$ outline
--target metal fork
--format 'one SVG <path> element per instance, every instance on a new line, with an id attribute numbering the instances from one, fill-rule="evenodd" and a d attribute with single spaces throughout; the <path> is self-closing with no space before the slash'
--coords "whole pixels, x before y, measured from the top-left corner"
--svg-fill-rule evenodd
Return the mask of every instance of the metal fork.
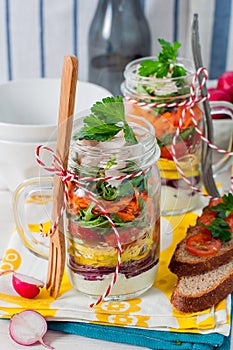
<path id="1" fill-rule="evenodd" d="M 216 184 L 214 180 L 212 166 L 212 149 L 206 144 L 203 145 L 202 166 L 202 171 L 203 181 L 205 188 L 209 195 L 216 197 L 220 197 Z M 194 14 L 192 29 L 192 49 L 195 66 L 196 70 L 203 67 L 201 52 L 199 35 L 198 26 L 198 15 Z M 213 126 L 212 121 L 211 110 L 210 105 L 208 100 L 205 100 L 203 103 L 206 121 L 206 129 L 205 127 L 206 136 L 211 143 L 213 143 Z M 203 84 L 201 89 L 203 97 L 207 97 L 208 93 L 207 89 L 206 84 Z M 201 75 L 198 77 L 200 82 L 203 80 Z"/>
<path id="2" fill-rule="evenodd" d="M 60 94 L 60 100 L 58 124 L 56 154 L 58 158 L 59 158 L 64 169 L 67 169 L 69 150 L 72 129 L 74 108 L 78 70 L 78 61 L 76 57 L 72 56 L 65 56 L 62 71 Z M 50 295 L 56 298 L 58 296 L 64 272 L 65 262 L 65 247 L 64 224 L 62 215 L 55 230 L 52 234 L 50 239 L 49 258 L 47 281 L 46 288 L 50 290 Z M 64 185 L 60 176 L 56 175 L 54 177 L 53 201 L 52 222 L 55 222 L 61 211 L 64 201 Z"/>

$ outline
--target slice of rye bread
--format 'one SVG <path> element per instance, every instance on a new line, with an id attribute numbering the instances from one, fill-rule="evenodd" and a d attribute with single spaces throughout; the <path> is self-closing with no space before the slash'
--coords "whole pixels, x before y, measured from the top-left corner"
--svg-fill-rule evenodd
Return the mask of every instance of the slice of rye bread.
<path id="1" fill-rule="evenodd" d="M 171 272 L 175 273 L 178 277 L 184 276 L 188 276 L 195 275 L 207 272 L 216 268 L 230 261 L 233 257 L 233 236 L 229 242 L 223 242 L 219 251 L 215 254 L 211 256 L 197 256 L 189 253 L 185 246 L 187 238 L 191 236 L 200 232 L 198 226 L 194 226 L 188 228 L 186 237 L 178 244 L 173 254 L 170 262 L 168 266 Z"/>
<path id="2" fill-rule="evenodd" d="M 179 278 L 174 288 L 173 293 L 171 297 L 171 302 L 175 308 L 182 312 L 186 313 L 202 311 L 215 305 L 228 296 L 233 290 L 233 260 L 232 260 L 226 264 L 220 266 L 214 270 L 201 274 L 187 277 L 187 276 Z"/>

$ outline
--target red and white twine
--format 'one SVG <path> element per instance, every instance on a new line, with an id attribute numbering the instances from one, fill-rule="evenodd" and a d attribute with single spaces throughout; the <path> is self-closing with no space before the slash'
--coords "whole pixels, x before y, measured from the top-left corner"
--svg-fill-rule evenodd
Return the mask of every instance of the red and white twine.
<path id="1" fill-rule="evenodd" d="M 182 111 L 181 116 L 179 120 L 178 126 L 174 135 L 171 146 L 171 153 L 173 160 L 175 163 L 178 171 L 184 180 L 191 188 L 197 192 L 201 193 L 206 196 L 198 187 L 194 186 L 186 176 L 184 172 L 180 166 L 179 161 L 176 156 L 175 146 L 178 138 L 180 134 L 184 120 L 186 111 L 189 110 L 191 115 L 192 120 L 194 124 L 195 130 L 199 135 L 202 140 L 211 148 L 222 154 L 232 156 L 233 152 L 230 152 L 220 148 L 213 144 L 204 136 L 202 131 L 199 127 L 193 110 L 193 106 L 198 103 L 200 103 L 208 99 L 208 97 L 203 97 L 201 93 L 201 89 L 206 82 L 208 75 L 206 68 L 202 67 L 195 72 L 190 88 L 190 94 L 189 99 L 178 103 L 148 103 L 136 100 L 128 96 L 125 96 L 125 100 L 140 107 L 147 109 L 153 108 L 155 107 L 160 108 L 167 107 L 171 108 L 176 107 L 184 107 Z M 201 82 L 199 82 L 197 88 L 195 87 L 198 80 L 198 78 L 201 73 L 203 74 Z M 231 187 L 230 192 L 233 192 L 233 173 L 231 176 Z"/>
<path id="2" fill-rule="evenodd" d="M 38 163 L 43 169 L 48 171 L 61 177 L 64 184 L 64 199 L 60 213 L 57 214 L 56 220 L 52 223 L 49 231 L 43 234 L 43 224 L 40 224 L 40 232 L 43 237 L 47 237 L 52 235 L 56 228 L 58 224 L 60 219 L 64 212 L 68 198 L 68 182 L 72 181 L 79 188 L 83 190 L 96 205 L 97 205 L 101 212 L 107 219 L 115 234 L 117 241 L 117 249 L 118 253 L 117 262 L 113 275 L 112 279 L 103 295 L 101 295 L 95 303 L 90 304 L 90 307 L 93 307 L 97 305 L 107 297 L 110 293 L 114 284 L 116 283 L 117 277 L 119 273 L 121 261 L 122 249 L 119 233 L 114 223 L 105 209 L 101 204 L 96 198 L 95 194 L 85 188 L 85 182 L 90 181 L 100 181 L 116 180 L 131 179 L 137 176 L 143 175 L 148 172 L 150 168 L 145 169 L 135 173 L 113 177 L 111 176 L 101 178 L 89 177 L 78 176 L 73 172 L 64 169 L 61 162 L 54 152 L 49 146 L 41 145 L 36 148 L 36 159 Z M 41 150 L 44 150 L 50 153 L 53 159 L 51 166 L 48 166 L 41 160 L 40 155 Z"/>
<path id="3" fill-rule="evenodd" d="M 64 212 L 68 198 L 68 182 L 73 181 L 78 188 L 82 189 L 96 205 L 97 205 L 101 212 L 107 219 L 115 234 L 117 241 L 117 247 L 118 255 L 116 267 L 112 279 L 103 295 L 101 295 L 95 303 L 90 304 L 90 308 L 97 305 L 107 297 L 110 293 L 119 273 L 121 261 L 122 249 L 119 233 L 114 223 L 105 209 L 97 199 L 94 193 L 86 189 L 85 184 L 86 181 L 98 181 L 119 180 L 128 179 L 145 174 L 150 168 L 131 174 L 114 177 L 110 176 L 102 178 L 88 177 L 77 176 L 75 173 L 64 169 L 61 162 L 52 149 L 44 145 L 41 145 L 36 148 L 36 159 L 39 165 L 45 170 L 61 177 L 64 184 L 64 199 L 60 213 L 58 213 L 48 232 L 43 233 L 43 224 L 40 224 L 40 231 L 42 236 L 46 237 L 52 235 L 58 224 L 60 219 Z M 220 153 L 227 155 L 232 156 L 233 152 L 229 152 L 220 148 L 213 144 L 203 135 L 202 131 L 199 127 L 193 110 L 193 106 L 198 103 L 205 101 L 208 97 L 203 97 L 201 93 L 202 86 L 204 85 L 208 77 L 207 70 L 202 67 L 195 72 L 190 88 L 190 94 L 189 99 L 178 103 L 148 103 L 136 100 L 126 95 L 125 100 L 146 109 L 167 107 L 184 107 L 174 136 L 172 141 L 171 150 L 172 157 L 176 165 L 178 171 L 186 183 L 194 190 L 204 195 L 200 189 L 192 184 L 183 171 L 176 156 L 175 146 L 181 131 L 185 116 L 186 111 L 189 110 L 196 131 L 204 142 L 210 147 Z M 48 152 L 50 152 L 53 159 L 51 166 L 47 166 L 40 158 L 40 153 L 42 149 Z M 201 73 L 203 73 L 203 77 L 201 82 L 199 82 L 197 89 L 195 88 L 196 82 Z M 233 194 L 233 173 L 231 179 L 231 191 Z"/>

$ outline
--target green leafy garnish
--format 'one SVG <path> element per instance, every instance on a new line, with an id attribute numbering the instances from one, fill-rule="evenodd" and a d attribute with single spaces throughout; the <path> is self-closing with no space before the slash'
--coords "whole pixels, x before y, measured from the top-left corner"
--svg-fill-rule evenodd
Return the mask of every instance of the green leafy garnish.
<path id="1" fill-rule="evenodd" d="M 168 133 L 164 133 L 164 134 L 161 141 L 158 136 L 157 141 L 157 142 L 160 148 L 164 147 L 165 146 L 171 145 L 172 143 L 173 137 L 174 139 L 174 134 Z M 179 140 L 185 140 L 190 141 L 193 136 L 195 133 L 195 128 L 196 127 L 192 126 L 191 127 L 184 129 L 185 130 L 181 132 L 179 136 Z"/>
<path id="2" fill-rule="evenodd" d="M 115 155 L 114 157 L 111 157 L 113 158 L 107 161 L 107 162 L 104 170 L 108 170 L 113 166 L 117 164 Z"/>
<path id="3" fill-rule="evenodd" d="M 125 118 L 125 112 L 123 100 L 121 96 L 109 97 L 102 99 L 102 102 L 96 102 L 91 108 L 91 115 L 84 117 L 84 125 L 73 137 L 74 140 L 94 140 L 102 142 L 110 140 L 122 130 L 123 130 L 126 142 L 133 144 L 137 144 L 137 140 L 131 128 L 127 122 Z"/>
<path id="4" fill-rule="evenodd" d="M 203 227 L 211 231 L 212 238 L 219 239 L 223 242 L 226 242 L 230 240 L 232 234 L 230 225 L 224 219 L 226 218 L 232 213 L 233 209 L 233 194 L 229 193 L 222 196 L 223 202 L 209 208 L 210 211 L 218 212 L 215 218 L 210 224 L 206 225 L 200 222 L 198 224 Z"/>
<path id="5" fill-rule="evenodd" d="M 97 193 L 104 199 L 109 200 L 115 200 L 118 196 L 118 191 L 116 187 L 109 184 L 107 181 L 99 180 L 96 184 Z"/>
<path id="6" fill-rule="evenodd" d="M 223 242 L 226 242 L 230 240 L 231 238 L 231 232 L 229 231 L 230 227 L 228 223 L 222 219 L 220 218 L 215 218 L 210 224 L 206 225 L 200 222 L 198 224 L 203 227 L 211 231 L 212 238 L 219 239 Z"/>
<path id="7" fill-rule="evenodd" d="M 217 216 L 223 218 L 225 218 L 229 216 L 233 210 L 233 194 L 231 193 L 223 195 L 222 200 L 223 198 L 223 202 L 216 205 L 217 206 L 212 206 L 210 209 L 213 211 L 218 212 Z"/>
<path id="8" fill-rule="evenodd" d="M 170 72 L 172 78 L 181 77 L 186 75 L 186 71 L 184 67 L 177 65 L 177 59 L 178 49 L 182 46 L 177 40 L 172 44 L 168 42 L 163 39 L 158 39 L 158 41 L 162 47 L 162 51 L 158 55 L 158 60 L 146 60 L 142 61 L 139 70 L 139 76 L 150 76 L 154 75 L 159 78 L 167 77 Z"/>

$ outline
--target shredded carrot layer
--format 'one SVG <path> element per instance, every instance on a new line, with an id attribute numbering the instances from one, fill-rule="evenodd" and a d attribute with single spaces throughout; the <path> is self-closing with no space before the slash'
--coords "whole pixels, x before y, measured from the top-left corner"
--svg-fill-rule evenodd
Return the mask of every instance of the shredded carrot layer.
<path id="1" fill-rule="evenodd" d="M 138 115 L 142 116 L 150 122 L 154 126 L 157 137 L 161 136 L 165 134 L 174 134 L 179 124 L 179 121 L 181 117 L 184 107 L 174 107 L 171 111 L 167 111 L 159 115 L 155 116 L 152 109 L 145 110 L 140 107 L 136 105 L 127 106 L 128 112 Z M 181 130 L 181 132 L 187 128 L 193 125 L 192 117 L 190 112 L 188 109 L 185 113 L 184 121 Z M 194 114 L 197 121 L 201 120 L 203 116 L 202 112 L 199 106 L 196 103 L 192 108 Z"/>
<path id="2" fill-rule="evenodd" d="M 101 204 L 108 213 L 112 213 L 116 214 L 124 221 L 131 221 L 135 219 L 140 212 L 141 208 L 140 209 L 139 197 L 143 198 L 146 201 L 148 197 L 147 191 L 143 191 L 140 195 L 136 188 L 134 188 L 134 194 L 131 196 L 122 197 L 118 200 L 113 201 L 101 200 Z M 69 182 L 68 187 L 68 212 L 73 215 L 77 215 L 80 209 L 87 209 L 92 201 L 88 196 L 78 197 L 75 193 L 76 188 L 74 183 Z M 93 214 L 99 215 L 103 215 L 101 210 L 96 204 L 92 210 Z"/>

